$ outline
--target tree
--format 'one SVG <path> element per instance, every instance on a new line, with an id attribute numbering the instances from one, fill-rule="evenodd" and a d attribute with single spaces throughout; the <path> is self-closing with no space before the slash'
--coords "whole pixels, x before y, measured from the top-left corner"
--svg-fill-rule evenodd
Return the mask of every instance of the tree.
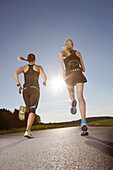
<path id="1" fill-rule="evenodd" d="M 41 123 L 41 117 L 38 115 L 36 115 L 36 121 L 39 123 Z"/>
<path id="2" fill-rule="evenodd" d="M 25 119 L 26 120 L 22 121 L 18 118 L 19 110 L 15 109 L 13 113 L 10 111 L 6 109 L 0 109 L 0 130 L 6 129 L 7 130 L 14 128 L 21 128 L 26 127 L 27 123 L 27 119 L 29 114 L 27 112 L 25 115 Z M 34 121 L 33 125 L 38 125 L 41 121 L 41 119 L 39 115 L 36 115 L 35 121 Z"/>

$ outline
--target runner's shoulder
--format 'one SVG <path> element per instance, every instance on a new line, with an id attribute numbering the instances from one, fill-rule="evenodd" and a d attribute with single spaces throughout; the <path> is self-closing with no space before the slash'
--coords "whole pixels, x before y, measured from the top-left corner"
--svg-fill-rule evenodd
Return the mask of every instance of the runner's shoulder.
<path id="1" fill-rule="evenodd" d="M 60 51 L 59 53 L 59 57 L 62 58 L 64 58 L 66 56 L 66 52 L 64 51 Z"/>
<path id="2" fill-rule="evenodd" d="M 80 57 L 81 55 L 81 53 L 79 51 L 75 50 L 77 56 Z"/>
<path id="3" fill-rule="evenodd" d="M 64 55 L 65 53 L 65 51 L 59 51 L 59 55 Z"/>
<path id="4" fill-rule="evenodd" d="M 20 68 L 23 70 L 23 73 L 27 72 L 25 71 L 28 70 L 28 65 L 25 65 Z"/>
<path id="5" fill-rule="evenodd" d="M 35 65 L 35 69 L 39 72 L 43 69 L 42 66 L 38 65 Z"/>

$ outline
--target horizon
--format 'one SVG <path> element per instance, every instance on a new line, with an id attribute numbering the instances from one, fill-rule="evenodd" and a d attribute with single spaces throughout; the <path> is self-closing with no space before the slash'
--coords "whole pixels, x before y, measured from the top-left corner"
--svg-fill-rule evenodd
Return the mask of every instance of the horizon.
<path id="1" fill-rule="evenodd" d="M 46 124 L 55 124 L 59 123 L 57 124 L 62 123 L 73 123 L 71 122 L 81 121 L 81 119 L 77 119 L 77 120 L 66 121 L 58 122 L 60 121 L 56 122 L 42 122 L 42 121 L 39 123 Z M 108 118 L 113 119 L 113 116 L 94 116 L 92 117 L 88 117 L 85 119 L 96 119 L 100 118 L 101 120 L 101 118 L 110 119 Z M 3 110 L 10 112 L 12 113 L 10 114 L 15 114 L 15 112 L 16 110 L 19 111 L 18 109 L 13 109 L 15 110 L 13 112 L 7 109 L 3 108 L 4 109 L 0 109 L 0 111 Z M 40 115 L 35 115 L 38 116 Z M 41 117 L 40 118 L 41 120 Z"/>

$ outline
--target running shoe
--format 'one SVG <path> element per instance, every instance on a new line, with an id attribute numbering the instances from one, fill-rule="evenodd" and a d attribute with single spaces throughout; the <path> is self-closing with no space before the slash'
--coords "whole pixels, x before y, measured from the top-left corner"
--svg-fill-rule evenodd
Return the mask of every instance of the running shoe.
<path id="1" fill-rule="evenodd" d="M 72 114 L 76 114 L 77 112 L 77 107 L 76 109 L 77 102 L 78 101 L 74 100 L 72 102 L 71 112 Z"/>
<path id="2" fill-rule="evenodd" d="M 32 135 L 31 131 L 27 130 L 26 129 L 24 136 L 25 137 L 30 138 L 34 138 Z"/>
<path id="3" fill-rule="evenodd" d="M 90 133 L 88 133 L 88 128 L 86 120 L 83 120 L 81 123 L 81 136 L 86 136 Z"/>
<path id="4" fill-rule="evenodd" d="M 19 111 L 19 115 L 18 116 L 21 121 L 23 121 L 25 118 L 25 107 L 24 106 L 20 106 Z"/>

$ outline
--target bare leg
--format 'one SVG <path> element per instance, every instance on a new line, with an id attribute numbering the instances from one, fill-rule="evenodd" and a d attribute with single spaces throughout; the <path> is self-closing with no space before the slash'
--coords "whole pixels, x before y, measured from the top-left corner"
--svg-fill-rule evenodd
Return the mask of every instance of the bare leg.
<path id="1" fill-rule="evenodd" d="M 73 99 L 75 99 L 74 88 L 74 86 L 67 86 L 70 97 L 71 101 Z"/>
<path id="2" fill-rule="evenodd" d="M 28 119 L 27 122 L 27 130 L 31 130 L 32 125 L 35 119 L 35 114 L 33 113 L 29 113 Z"/>
<path id="3" fill-rule="evenodd" d="M 79 103 L 79 107 L 81 115 L 81 121 L 84 120 L 86 120 L 86 104 L 83 96 L 83 92 L 84 84 L 82 83 L 77 83 L 76 86 L 77 98 Z"/>

